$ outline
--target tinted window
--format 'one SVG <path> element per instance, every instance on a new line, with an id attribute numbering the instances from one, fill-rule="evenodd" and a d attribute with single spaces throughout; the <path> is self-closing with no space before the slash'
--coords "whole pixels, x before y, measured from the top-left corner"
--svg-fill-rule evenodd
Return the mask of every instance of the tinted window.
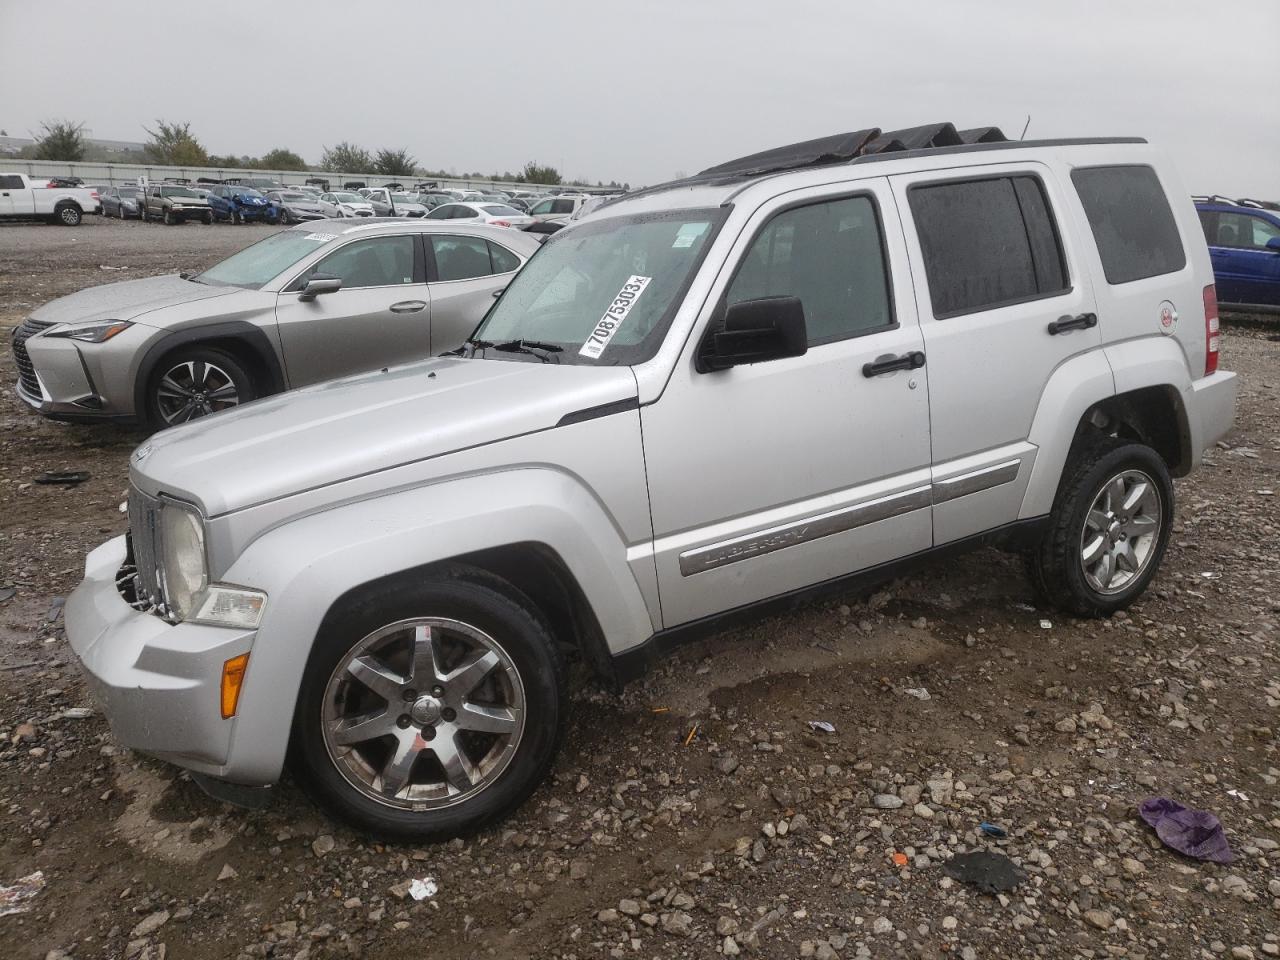
<path id="1" fill-rule="evenodd" d="M 494 273 L 505 273 L 513 271 L 519 268 L 520 260 L 515 254 L 498 244 L 490 242 L 489 247 L 491 260 Z"/>
<path id="2" fill-rule="evenodd" d="M 23 182 L 21 177 L 17 175 L 0 175 L 0 189 L 19 189 L 23 188 Z"/>
<path id="3" fill-rule="evenodd" d="M 1178 271 L 1186 265 L 1185 253 L 1168 200 L 1153 169 L 1143 166 L 1114 166 L 1074 170 L 1072 177 L 1089 221 L 1108 283 L 1117 284 Z"/>
<path id="4" fill-rule="evenodd" d="M 911 188 L 909 198 L 920 241 L 934 314 L 941 318 L 1049 296 L 1068 290 L 1064 259 L 1052 215 L 1040 181 L 1030 175 L 925 185 Z"/>
<path id="5" fill-rule="evenodd" d="M 488 275 L 493 272 L 488 245 L 484 238 L 459 236 L 431 235 L 430 239 L 435 256 L 438 279 L 442 281 L 464 280 Z"/>
<path id="6" fill-rule="evenodd" d="M 552 201 L 551 210 L 552 214 L 569 214 L 573 212 L 574 208 L 574 201 L 571 199 L 557 199 Z"/>
<path id="7" fill-rule="evenodd" d="M 350 243 L 320 261 L 307 272 L 308 276 L 319 273 L 342 278 L 342 289 L 409 284 L 414 282 L 414 237 L 404 236 L 370 238 Z"/>
<path id="8" fill-rule="evenodd" d="M 789 210 L 775 216 L 753 242 L 728 290 L 727 299 L 730 304 L 764 297 L 791 296 L 798 297 L 803 305 L 810 344 L 829 342 L 892 325 L 893 317 L 881 233 L 875 206 L 868 197 L 853 197 Z"/>

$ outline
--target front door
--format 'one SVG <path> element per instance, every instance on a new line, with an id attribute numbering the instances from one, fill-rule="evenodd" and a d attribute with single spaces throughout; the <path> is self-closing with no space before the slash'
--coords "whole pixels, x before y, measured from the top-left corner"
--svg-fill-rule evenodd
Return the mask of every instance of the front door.
<path id="1" fill-rule="evenodd" d="M 1218 299 L 1221 303 L 1232 303 L 1280 306 L 1280 248 L 1267 247 L 1268 243 L 1280 242 L 1280 225 L 1270 217 L 1241 210 L 1237 212 L 1218 211 L 1201 217 L 1203 222 L 1207 217 L 1212 217 L 1213 231 L 1209 241 Z"/>
<path id="2" fill-rule="evenodd" d="M 717 284 L 687 350 L 660 399 L 641 409 L 655 539 L 654 548 L 664 626 L 671 627 L 924 550 L 931 545 L 928 386 L 922 370 L 883 362 L 918 355 L 923 349 L 901 230 L 886 180 L 879 178 L 797 191 L 760 207 L 730 255 L 735 267 Z M 809 346 L 805 355 L 706 373 L 697 372 L 695 358 L 702 331 L 720 305 L 773 296 L 798 297 L 805 312 Z"/>
<path id="3" fill-rule="evenodd" d="M 1062 230 L 1065 190 L 1049 168 L 1035 162 L 906 174 L 891 178 L 913 262 L 923 265 L 914 290 L 925 346 L 931 411 L 935 543 L 943 544 L 1017 520 L 1037 450 L 1028 440 L 1041 395 L 1055 369 L 1073 356 L 1098 348 L 1102 338 L 1082 249 Z"/>
<path id="4" fill-rule="evenodd" d="M 0 217 L 13 215 L 19 212 L 18 201 L 19 196 L 27 192 L 21 176 L 9 174 L 0 174 Z"/>
<path id="5" fill-rule="evenodd" d="M 294 387 L 430 357 L 430 297 L 425 280 L 425 265 L 418 234 L 402 233 L 395 235 L 354 239 L 329 254 L 287 285 L 277 298 L 276 317 L 290 387 Z M 341 279 L 342 289 L 307 300 L 302 292 L 307 280 L 316 274 Z"/>

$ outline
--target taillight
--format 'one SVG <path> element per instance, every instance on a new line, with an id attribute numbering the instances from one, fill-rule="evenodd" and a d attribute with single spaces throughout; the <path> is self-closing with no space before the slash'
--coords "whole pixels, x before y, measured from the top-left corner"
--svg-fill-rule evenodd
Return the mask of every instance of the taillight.
<path id="1" fill-rule="evenodd" d="M 503 220 L 494 220 L 496 221 L 491 221 L 491 225 L 502 227 L 510 227 L 511 225 L 509 221 Z"/>
<path id="2" fill-rule="evenodd" d="M 94 190 L 90 190 L 91 199 L 97 200 L 100 199 L 98 191 Z"/>
<path id="3" fill-rule="evenodd" d="M 1219 329 L 1219 310 L 1216 295 L 1216 288 L 1213 283 L 1204 287 L 1203 292 L 1203 299 L 1205 319 L 1205 337 L 1206 349 L 1204 374 L 1207 376 L 1216 372 L 1218 367 L 1220 336 Z"/>

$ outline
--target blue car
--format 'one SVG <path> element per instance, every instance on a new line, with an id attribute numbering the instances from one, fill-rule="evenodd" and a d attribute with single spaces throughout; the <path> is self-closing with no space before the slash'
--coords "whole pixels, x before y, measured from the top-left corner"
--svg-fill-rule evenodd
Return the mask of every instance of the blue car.
<path id="1" fill-rule="evenodd" d="M 215 219 L 234 223 L 253 222 L 279 223 L 281 213 L 280 208 L 253 187 L 223 184 L 210 188 L 208 199 Z"/>
<path id="2" fill-rule="evenodd" d="M 1256 312 L 1280 313 L 1280 211 L 1214 199 L 1196 205 L 1210 253 L 1215 277 L 1217 300 L 1221 306 Z"/>

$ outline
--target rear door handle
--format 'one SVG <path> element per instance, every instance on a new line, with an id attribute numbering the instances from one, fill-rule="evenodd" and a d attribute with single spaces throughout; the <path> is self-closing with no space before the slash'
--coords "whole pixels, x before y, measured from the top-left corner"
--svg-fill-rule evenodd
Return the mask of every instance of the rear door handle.
<path id="1" fill-rule="evenodd" d="M 415 301 L 403 301 L 391 305 L 390 310 L 397 313 L 405 313 L 418 312 L 424 309 L 427 305 L 425 301 Z"/>
<path id="2" fill-rule="evenodd" d="M 1083 313 L 1074 317 L 1064 316 L 1050 322 L 1047 326 L 1047 330 L 1050 335 L 1054 335 L 1076 329 L 1088 329 L 1097 326 L 1097 316 L 1093 313 Z"/>
<path id="3" fill-rule="evenodd" d="M 862 370 L 864 377 L 868 378 L 886 374 L 901 370 L 917 369 L 925 365 L 925 354 L 920 351 L 912 351 L 898 356 L 888 355 L 878 358 L 874 361 L 864 364 Z"/>

